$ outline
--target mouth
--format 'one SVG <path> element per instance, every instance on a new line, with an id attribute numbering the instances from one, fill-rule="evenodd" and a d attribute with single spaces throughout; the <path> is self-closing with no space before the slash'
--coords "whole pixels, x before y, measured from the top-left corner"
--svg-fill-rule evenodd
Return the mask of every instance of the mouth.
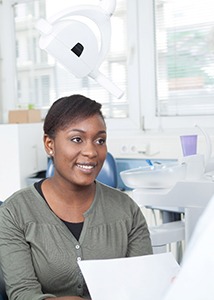
<path id="1" fill-rule="evenodd" d="M 88 171 L 93 170 L 96 166 L 98 164 L 92 163 L 77 163 L 76 166 L 81 169 L 84 170 Z"/>

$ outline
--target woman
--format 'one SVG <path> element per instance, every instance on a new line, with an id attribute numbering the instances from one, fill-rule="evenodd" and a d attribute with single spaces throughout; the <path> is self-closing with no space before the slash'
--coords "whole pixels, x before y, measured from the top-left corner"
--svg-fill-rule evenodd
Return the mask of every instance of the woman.
<path id="1" fill-rule="evenodd" d="M 138 206 L 126 194 L 97 182 L 96 178 L 103 165 L 107 153 L 106 138 L 106 125 L 101 110 L 101 105 L 95 101 L 80 95 L 61 98 L 52 105 L 45 119 L 44 126 L 44 145 L 47 153 L 53 161 L 55 169 L 53 177 L 43 180 L 12 195 L 0 208 L 0 259 L 9 298 L 19 300 L 61 299 L 65 300 L 90 299 L 90 296 L 77 262 L 82 259 L 104 259 L 144 255 L 152 253 L 149 234 L 146 222 Z"/>

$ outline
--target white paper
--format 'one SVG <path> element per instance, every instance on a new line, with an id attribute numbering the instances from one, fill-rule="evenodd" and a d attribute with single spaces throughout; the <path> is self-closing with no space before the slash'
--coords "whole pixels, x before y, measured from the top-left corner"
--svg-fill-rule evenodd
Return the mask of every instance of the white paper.
<path id="1" fill-rule="evenodd" d="M 100 260 L 85 260 L 78 262 L 93 300 L 161 300 L 173 279 L 177 274 L 180 268 L 172 254 L 168 252 L 168 253 L 159 254 L 136 257 Z"/>
<path id="2" fill-rule="evenodd" d="M 169 288 L 165 297 L 164 296 L 164 300 L 213 300 L 214 298 L 214 216 L 214 196 L 209 203 L 201 217 L 198 222 L 192 237 L 185 252 L 182 264 L 181 269 L 177 277 Z"/>

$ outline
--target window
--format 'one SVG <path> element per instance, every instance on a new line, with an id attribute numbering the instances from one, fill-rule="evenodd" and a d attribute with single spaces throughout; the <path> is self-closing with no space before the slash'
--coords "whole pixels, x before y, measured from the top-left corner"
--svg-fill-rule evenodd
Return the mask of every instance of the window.
<path id="1" fill-rule="evenodd" d="M 145 128 L 160 127 L 176 127 L 191 126 L 195 123 L 199 123 L 204 126 L 211 124 L 214 113 L 214 17 L 213 13 L 214 9 L 214 4 L 213 0 L 196 1 L 192 0 L 157 0 L 149 1 L 145 0 L 146 4 L 146 11 L 150 13 L 150 20 L 146 19 L 141 16 L 141 26 L 148 28 L 147 34 L 151 34 L 152 38 L 149 39 L 149 47 L 154 50 L 150 53 L 143 53 L 151 64 L 154 73 L 150 75 L 150 81 L 147 87 L 147 92 L 141 92 L 147 97 L 146 101 L 147 105 L 152 102 L 149 109 L 145 111 Z M 143 77 L 147 69 L 144 67 L 148 64 L 141 64 Z M 141 5 L 140 13 L 143 13 L 143 5 Z M 146 36 L 146 32 L 143 31 L 144 37 L 144 43 Z M 153 88 L 153 92 L 148 90 Z"/>
<path id="2" fill-rule="evenodd" d="M 30 103 L 40 108 L 48 108 L 53 101 L 62 96 L 74 93 L 81 93 L 97 100 L 102 103 L 103 108 L 103 112 L 107 119 L 108 127 L 112 127 L 120 129 L 139 129 L 140 125 L 140 121 L 138 77 L 132 77 L 133 73 L 137 74 L 138 59 L 137 44 L 137 22 L 135 17 L 136 11 L 136 0 L 129 1 L 123 0 L 117 0 L 116 10 L 111 18 L 112 26 L 112 32 L 111 47 L 107 57 L 101 66 L 100 71 L 118 85 L 126 93 L 121 99 L 117 99 L 101 87 L 93 80 L 89 78 L 84 78 L 80 79 L 76 78 L 44 51 L 38 48 L 40 35 L 35 26 L 35 22 L 41 17 L 47 18 L 51 16 L 62 9 L 77 5 L 85 4 L 89 4 L 87 0 L 75 0 L 71 1 L 65 0 L 60 2 L 49 0 L 17 0 L 12 6 L 15 28 L 16 50 L 16 76 L 19 83 L 15 104 L 16 107 L 27 107 Z M 90 0 L 90 4 L 92 4 L 98 5 L 99 1 L 95 0 Z M 130 46 L 133 50 L 130 56 L 130 60 L 126 59 L 128 58 Z M 127 23 L 132 22 L 132 27 L 129 31 Z"/>

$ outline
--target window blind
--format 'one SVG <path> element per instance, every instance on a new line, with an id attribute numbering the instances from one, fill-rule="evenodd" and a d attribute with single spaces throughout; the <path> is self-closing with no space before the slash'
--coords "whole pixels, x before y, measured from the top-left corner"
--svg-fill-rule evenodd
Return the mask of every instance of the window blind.
<path id="1" fill-rule="evenodd" d="M 198 1 L 190 0 L 154 0 L 155 20 L 156 69 L 156 115 L 163 116 L 191 116 L 210 115 L 214 114 L 214 12 L 214 0 L 208 0 Z"/>

